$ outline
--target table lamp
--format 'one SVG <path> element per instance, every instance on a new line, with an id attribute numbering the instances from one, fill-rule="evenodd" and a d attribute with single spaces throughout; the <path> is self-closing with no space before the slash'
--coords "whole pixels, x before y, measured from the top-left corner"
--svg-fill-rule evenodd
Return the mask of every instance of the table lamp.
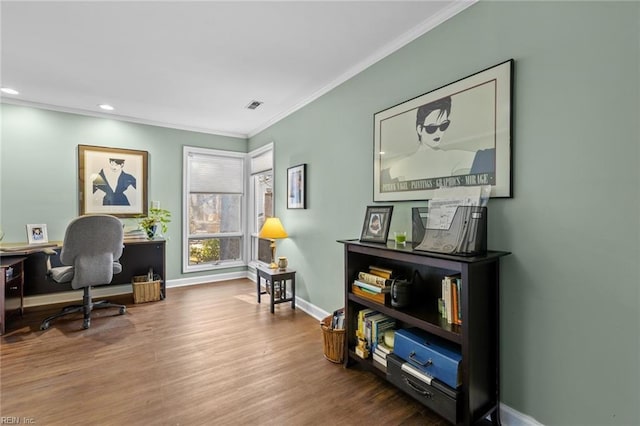
<path id="1" fill-rule="evenodd" d="M 270 269 L 275 269 L 279 267 L 275 262 L 276 257 L 275 256 L 276 248 L 275 239 L 280 239 L 287 238 L 288 235 L 279 219 L 275 217 L 267 218 L 259 234 L 259 238 L 271 239 L 271 246 L 270 244 L 271 251 L 271 263 L 269 266 Z"/>

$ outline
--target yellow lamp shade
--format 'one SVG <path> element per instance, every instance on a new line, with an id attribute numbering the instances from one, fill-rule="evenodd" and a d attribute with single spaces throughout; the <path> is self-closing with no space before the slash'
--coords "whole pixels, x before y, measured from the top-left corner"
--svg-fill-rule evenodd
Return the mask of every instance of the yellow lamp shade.
<path id="1" fill-rule="evenodd" d="M 265 222 L 259 234 L 259 238 L 274 239 L 280 239 L 289 237 L 281 222 L 278 218 L 274 217 L 269 217 Z"/>

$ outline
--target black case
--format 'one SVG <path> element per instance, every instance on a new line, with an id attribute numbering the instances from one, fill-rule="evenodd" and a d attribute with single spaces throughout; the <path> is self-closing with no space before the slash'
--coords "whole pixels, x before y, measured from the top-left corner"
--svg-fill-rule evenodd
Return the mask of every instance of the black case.
<path id="1" fill-rule="evenodd" d="M 402 365 L 405 361 L 393 354 L 387 355 L 387 380 L 389 381 L 420 402 L 452 423 L 457 424 L 460 417 L 460 392 L 435 379 L 431 379 L 431 384 L 428 384 L 420 379 L 402 370 Z"/>

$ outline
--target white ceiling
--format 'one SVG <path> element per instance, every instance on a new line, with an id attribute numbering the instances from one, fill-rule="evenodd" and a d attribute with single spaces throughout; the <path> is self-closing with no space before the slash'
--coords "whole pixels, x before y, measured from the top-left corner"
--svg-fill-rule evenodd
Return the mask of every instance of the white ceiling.
<path id="1" fill-rule="evenodd" d="M 178 1 L 98 2 L 94 1 L 32 2 L 2 0 L 0 5 L 1 25 L 1 85 L 21 91 L 15 96 L 2 94 L 2 101 L 92 115 L 111 116 L 130 121 L 239 137 L 251 136 L 271 125 L 467 7 L 475 1 L 276 1 Z M 96 105 L 108 102 L 116 108 L 112 113 L 103 113 Z M 244 108 L 253 100 L 265 102 L 256 111 Z"/>

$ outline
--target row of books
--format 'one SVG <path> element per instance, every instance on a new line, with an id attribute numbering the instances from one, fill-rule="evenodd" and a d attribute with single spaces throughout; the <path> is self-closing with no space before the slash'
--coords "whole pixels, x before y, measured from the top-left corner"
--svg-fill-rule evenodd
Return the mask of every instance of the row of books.
<path id="1" fill-rule="evenodd" d="M 352 292 L 359 296 L 373 301 L 379 303 L 384 304 L 391 289 L 391 286 L 393 271 L 388 269 L 370 265 L 368 271 L 363 271 L 359 272 L 357 277 L 352 284 Z"/>
<path id="2" fill-rule="evenodd" d="M 442 293 L 438 303 L 440 315 L 446 320 L 448 324 L 462 325 L 461 296 L 460 298 L 462 283 L 461 276 L 457 274 L 455 275 L 445 276 L 442 280 Z"/>
<path id="3" fill-rule="evenodd" d="M 374 354 L 377 347 L 384 343 L 384 335 L 386 331 L 395 329 L 396 323 L 395 319 L 372 309 L 366 308 L 358 311 L 358 327 L 356 331 L 356 336 L 358 340 L 358 344 L 356 348 L 356 354 L 365 359 L 370 357 L 370 355 Z"/>

